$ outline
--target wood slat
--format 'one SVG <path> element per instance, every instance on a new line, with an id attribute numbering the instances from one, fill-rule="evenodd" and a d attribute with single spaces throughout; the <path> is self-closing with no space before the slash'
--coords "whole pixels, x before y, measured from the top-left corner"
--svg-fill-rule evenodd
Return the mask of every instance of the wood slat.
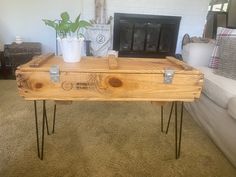
<path id="1" fill-rule="evenodd" d="M 194 68 L 181 61 L 176 59 L 176 58 L 169 56 L 165 58 L 169 59 L 168 60 L 176 64 L 177 65 L 181 66 L 183 69 L 183 70 L 187 71 L 191 71 L 195 69 Z"/>
<path id="2" fill-rule="evenodd" d="M 169 101 L 173 100 L 192 101 L 200 96 L 203 81 L 201 75 L 177 75 L 175 76 L 172 84 L 163 84 L 163 74 L 120 74 L 102 73 L 98 74 L 90 73 L 70 73 L 62 72 L 60 78 L 60 83 L 55 83 L 51 82 L 49 74 L 45 72 L 23 72 L 17 71 L 17 82 L 20 95 L 29 100 L 41 99 L 58 100 L 98 100 L 103 101 L 112 100 L 116 101 L 117 100 L 132 101 L 136 100 L 143 101 Z"/>
<path id="3" fill-rule="evenodd" d="M 35 68 L 39 67 L 50 58 L 56 55 L 53 53 L 48 53 L 48 54 L 37 56 L 32 59 L 29 63 L 29 66 L 32 67 L 37 67 Z"/>
<path id="4" fill-rule="evenodd" d="M 194 74 L 200 74 L 200 72 L 199 71 L 195 69 L 191 70 L 184 70 L 182 66 L 170 61 L 171 60 L 163 59 L 154 59 L 124 58 L 120 58 L 122 57 L 117 58 L 117 62 L 119 65 L 119 69 L 109 69 L 109 66 L 107 57 L 83 57 L 79 63 L 65 63 L 61 57 L 55 56 L 56 57 L 49 58 L 46 62 L 41 65 L 41 67 L 35 68 L 30 67 L 28 63 L 24 65 L 21 65 L 20 70 L 23 71 L 43 71 L 47 72 L 49 71 L 51 66 L 54 65 L 58 65 L 60 69 L 60 71 L 71 72 L 91 72 L 95 73 L 99 72 L 124 73 L 164 73 L 165 68 L 167 67 L 172 69 L 175 70 L 175 73 Z"/>

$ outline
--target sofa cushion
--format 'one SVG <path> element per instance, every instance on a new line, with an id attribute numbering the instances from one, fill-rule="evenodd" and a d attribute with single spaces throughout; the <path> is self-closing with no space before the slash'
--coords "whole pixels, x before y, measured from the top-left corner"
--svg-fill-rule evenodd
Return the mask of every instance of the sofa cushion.
<path id="1" fill-rule="evenodd" d="M 219 49 L 220 44 L 221 40 L 221 38 L 230 37 L 235 37 L 236 35 L 236 31 L 235 29 L 231 29 L 220 27 L 218 27 L 217 30 L 217 36 L 214 50 L 213 51 L 209 64 L 210 69 L 211 68 L 215 68 L 214 69 L 218 68 L 220 54 Z"/>
<path id="2" fill-rule="evenodd" d="M 236 97 L 234 97 L 230 99 L 228 103 L 228 114 L 234 118 L 235 120 L 236 118 Z"/>
<path id="3" fill-rule="evenodd" d="M 226 109 L 228 107 L 228 103 L 229 101 L 232 97 L 236 97 L 236 80 L 231 79 L 220 76 L 213 73 L 213 69 L 206 67 L 199 67 L 199 68 L 204 74 L 204 80 L 203 91 L 207 97 L 208 97 L 219 106 Z"/>

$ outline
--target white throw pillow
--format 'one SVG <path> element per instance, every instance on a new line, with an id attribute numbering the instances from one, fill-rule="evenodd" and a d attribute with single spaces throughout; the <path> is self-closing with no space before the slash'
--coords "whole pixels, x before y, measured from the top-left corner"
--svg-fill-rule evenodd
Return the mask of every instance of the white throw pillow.
<path id="1" fill-rule="evenodd" d="M 212 54 L 213 50 L 215 46 L 213 42 L 208 42 L 210 43 L 189 43 L 183 46 L 182 54 L 183 60 L 184 61 L 187 63 L 192 66 L 208 66 L 210 58 Z"/>

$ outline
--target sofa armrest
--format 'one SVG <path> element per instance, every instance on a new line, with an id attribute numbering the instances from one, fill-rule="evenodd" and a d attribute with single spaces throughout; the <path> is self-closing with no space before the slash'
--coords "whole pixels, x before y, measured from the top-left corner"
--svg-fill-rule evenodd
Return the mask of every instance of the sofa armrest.
<path id="1" fill-rule="evenodd" d="M 236 97 L 234 97 L 230 99 L 228 103 L 228 110 L 227 111 L 229 115 L 235 119 L 236 119 L 236 108 L 235 110 L 236 106 Z"/>

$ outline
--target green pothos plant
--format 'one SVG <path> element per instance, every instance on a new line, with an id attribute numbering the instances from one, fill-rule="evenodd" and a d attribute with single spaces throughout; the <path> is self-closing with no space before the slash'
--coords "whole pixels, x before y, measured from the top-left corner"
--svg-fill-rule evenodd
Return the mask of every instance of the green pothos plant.
<path id="1" fill-rule="evenodd" d="M 68 12 L 64 12 L 60 14 L 61 19 L 57 20 L 53 20 L 43 19 L 43 20 L 46 25 L 51 27 L 55 29 L 57 33 L 57 34 L 61 39 L 64 38 L 71 37 L 75 34 L 79 37 L 83 36 L 80 30 L 88 27 L 92 25 L 88 22 L 84 20 L 80 20 L 80 15 L 76 18 L 74 22 L 72 21 L 71 20 L 69 15 Z"/>

